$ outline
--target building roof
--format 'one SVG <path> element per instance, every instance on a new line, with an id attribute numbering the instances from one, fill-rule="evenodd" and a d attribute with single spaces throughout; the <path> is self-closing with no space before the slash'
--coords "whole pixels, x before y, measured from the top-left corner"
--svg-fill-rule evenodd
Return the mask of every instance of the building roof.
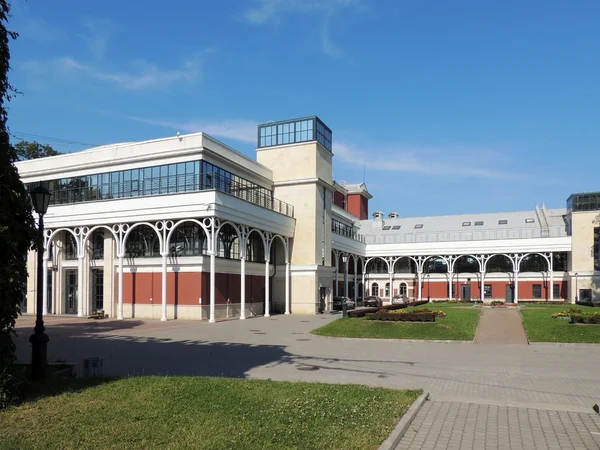
<path id="1" fill-rule="evenodd" d="M 496 213 L 468 214 L 424 217 L 386 218 L 359 221 L 360 228 L 359 233 L 365 236 L 367 244 L 372 243 L 382 243 L 427 242 L 465 240 L 505 239 L 549 236 L 567 236 L 565 217 L 567 209 L 556 209 L 536 208 L 536 210 Z"/>
<path id="2" fill-rule="evenodd" d="M 369 199 L 373 197 L 372 196 L 368 191 L 367 187 L 365 183 L 360 183 L 358 184 L 341 184 L 342 187 L 346 190 L 348 194 L 360 194 L 364 196 Z"/>

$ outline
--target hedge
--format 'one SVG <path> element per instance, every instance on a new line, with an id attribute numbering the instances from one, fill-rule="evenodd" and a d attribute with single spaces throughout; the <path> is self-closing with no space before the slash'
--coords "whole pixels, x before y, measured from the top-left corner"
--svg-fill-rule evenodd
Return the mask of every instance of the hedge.
<path id="1" fill-rule="evenodd" d="M 571 315 L 570 318 L 570 323 L 573 324 L 600 324 L 600 314 L 591 314 L 589 315 Z"/>
<path id="2" fill-rule="evenodd" d="M 379 311 L 375 317 L 375 320 L 388 321 L 415 322 L 435 322 L 436 314 L 435 312 L 419 313 L 405 313 L 399 314 L 387 313 L 383 311 Z"/>

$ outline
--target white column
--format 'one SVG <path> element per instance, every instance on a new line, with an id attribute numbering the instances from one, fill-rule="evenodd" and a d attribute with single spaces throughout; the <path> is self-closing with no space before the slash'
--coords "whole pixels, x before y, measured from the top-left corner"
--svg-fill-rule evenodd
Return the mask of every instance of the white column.
<path id="1" fill-rule="evenodd" d="M 365 293 L 366 288 L 365 283 L 365 278 L 364 267 L 364 263 L 363 265 L 362 282 L 362 288 L 361 297 L 364 305 Z"/>
<path id="2" fill-rule="evenodd" d="M 514 292 L 514 298 L 513 300 L 516 305 L 518 302 L 518 271 L 515 271 L 514 274 L 514 281 L 515 285 Z"/>
<path id="3" fill-rule="evenodd" d="M 83 317 L 84 315 L 83 304 L 84 306 L 84 295 L 83 282 L 84 260 L 83 256 L 78 257 L 78 288 L 77 293 L 78 299 L 78 312 L 77 317 Z"/>
<path id="4" fill-rule="evenodd" d="M 389 292 L 389 296 L 390 304 L 392 303 L 393 295 L 393 272 L 390 271 L 389 274 L 389 285 L 390 287 Z"/>
<path id="5" fill-rule="evenodd" d="M 335 254 L 336 259 L 335 266 L 335 291 L 335 296 L 339 296 L 339 270 L 339 255 Z"/>
<path id="6" fill-rule="evenodd" d="M 285 314 L 290 314 L 290 263 L 286 262 L 285 284 Z"/>
<path id="7" fill-rule="evenodd" d="M 162 254 L 162 279 L 161 292 L 162 296 L 161 313 L 161 321 L 167 321 L 167 254 Z"/>
<path id="8" fill-rule="evenodd" d="M 484 302 L 485 296 L 485 271 L 484 271 L 480 273 L 481 277 L 481 302 Z"/>
<path id="9" fill-rule="evenodd" d="M 117 316 L 118 320 L 124 320 L 123 309 L 123 258 L 122 254 L 119 258 L 118 286 L 118 307 Z"/>
<path id="10" fill-rule="evenodd" d="M 553 287 L 554 283 L 553 270 L 553 255 L 554 254 L 550 253 L 549 262 L 549 270 L 550 288 L 549 297 L 550 301 L 554 301 L 554 296 L 553 291 L 554 291 Z"/>
<path id="11" fill-rule="evenodd" d="M 422 272 L 418 271 L 420 272 L 417 272 L 418 278 L 418 301 L 420 302 L 422 299 Z"/>
<path id="12" fill-rule="evenodd" d="M 240 309 L 241 307 L 240 316 L 241 321 L 246 319 L 245 312 L 245 291 L 246 271 L 245 266 L 246 260 L 244 255 L 240 260 L 240 284 L 241 288 L 240 297 Z"/>
<path id="13" fill-rule="evenodd" d="M 47 316 L 48 306 L 48 257 L 46 253 L 43 258 L 43 268 L 44 268 L 42 276 L 43 289 L 43 293 L 42 297 L 43 301 L 43 309 L 42 314 Z"/>
<path id="14" fill-rule="evenodd" d="M 269 277 L 270 273 L 269 266 L 269 260 L 266 260 L 265 265 L 265 312 L 264 316 L 266 317 L 270 317 L 270 299 L 269 301 L 270 294 L 270 290 Z"/>
<path id="15" fill-rule="evenodd" d="M 211 249 L 210 254 L 210 304 L 209 323 L 215 323 L 215 253 Z"/>
<path id="16" fill-rule="evenodd" d="M 448 272 L 448 281 L 449 279 L 448 288 L 448 297 L 451 301 L 453 298 L 452 294 L 453 278 L 453 274 L 450 272 Z"/>

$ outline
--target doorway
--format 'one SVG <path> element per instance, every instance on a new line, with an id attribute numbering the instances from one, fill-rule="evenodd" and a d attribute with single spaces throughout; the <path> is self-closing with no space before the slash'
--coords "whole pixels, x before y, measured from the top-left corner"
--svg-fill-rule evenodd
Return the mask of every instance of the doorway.
<path id="1" fill-rule="evenodd" d="M 514 299 L 514 285 L 512 284 L 508 284 L 506 285 L 505 302 L 508 303 L 513 303 Z"/>
<path id="2" fill-rule="evenodd" d="M 92 269 L 92 312 L 100 311 L 104 310 L 103 300 L 104 282 L 104 273 L 103 269 Z"/>
<path id="3" fill-rule="evenodd" d="M 78 300 L 77 296 L 78 288 L 78 283 L 77 270 L 67 269 L 65 272 L 65 314 L 76 314 L 78 307 Z"/>
<path id="4" fill-rule="evenodd" d="M 461 300 L 464 301 L 471 301 L 471 286 L 468 284 L 466 284 L 461 286 Z"/>

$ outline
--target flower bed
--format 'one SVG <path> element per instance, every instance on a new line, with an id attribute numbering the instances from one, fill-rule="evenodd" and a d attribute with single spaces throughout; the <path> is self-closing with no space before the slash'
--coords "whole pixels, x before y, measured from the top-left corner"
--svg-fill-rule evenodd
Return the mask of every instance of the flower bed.
<path id="1" fill-rule="evenodd" d="M 377 312 L 381 308 L 375 307 L 371 307 L 367 308 L 364 308 L 355 310 L 351 310 L 347 312 L 349 318 L 358 318 L 365 317 L 365 315 L 369 314 L 373 314 Z"/>
<path id="2" fill-rule="evenodd" d="M 600 325 L 600 313 L 585 313 L 581 314 L 575 314 L 570 316 L 570 324 L 595 324 Z"/>
<path id="3" fill-rule="evenodd" d="M 416 309 L 411 311 L 407 311 L 404 309 L 387 309 L 382 308 L 376 314 L 369 314 L 368 320 L 392 321 L 413 322 L 435 322 L 436 317 L 446 317 L 446 313 L 443 311 L 432 311 L 427 308 Z"/>

